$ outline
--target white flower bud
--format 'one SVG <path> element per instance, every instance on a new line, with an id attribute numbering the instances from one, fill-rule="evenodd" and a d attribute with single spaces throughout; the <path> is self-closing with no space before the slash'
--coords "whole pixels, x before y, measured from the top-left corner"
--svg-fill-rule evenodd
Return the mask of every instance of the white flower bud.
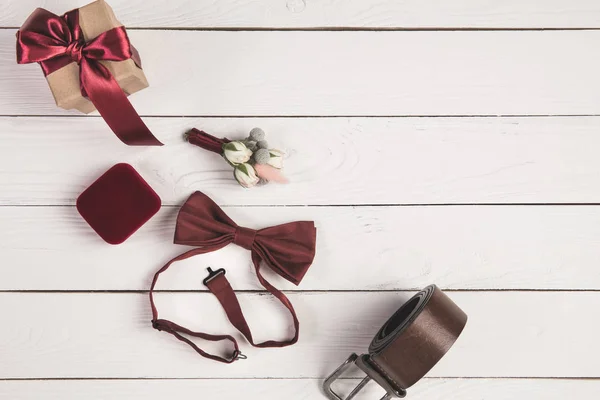
<path id="1" fill-rule="evenodd" d="M 247 148 L 242 142 L 233 141 L 223 145 L 223 155 L 225 159 L 235 166 L 239 164 L 247 163 L 252 155 L 252 151 Z"/>
<path id="2" fill-rule="evenodd" d="M 282 151 L 274 149 L 270 149 L 272 150 L 269 150 L 270 157 L 268 163 L 270 165 L 273 167 L 280 169 L 283 167 L 283 157 L 284 153 Z"/>
<path id="3" fill-rule="evenodd" d="M 244 163 L 237 166 L 234 171 L 234 176 L 238 183 L 245 188 L 250 188 L 256 186 L 260 180 L 251 164 Z"/>

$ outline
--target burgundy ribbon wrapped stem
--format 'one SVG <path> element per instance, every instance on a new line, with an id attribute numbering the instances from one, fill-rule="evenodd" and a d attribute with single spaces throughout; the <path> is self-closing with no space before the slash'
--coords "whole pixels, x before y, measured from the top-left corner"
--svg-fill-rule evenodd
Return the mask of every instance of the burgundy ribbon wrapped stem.
<path id="1" fill-rule="evenodd" d="M 160 274 L 167 270 L 174 262 L 218 250 L 232 243 L 251 251 L 251 257 L 259 281 L 263 287 L 276 297 L 291 314 L 295 332 L 291 339 L 283 341 L 270 340 L 260 343 L 255 343 L 236 296 L 225 276 L 225 270 L 211 271 L 204 283 L 217 298 L 223 307 L 230 321 L 246 338 L 250 344 L 256 347 L 284 347 L 297 343 L 299 331 L 299 323 L 292 304 L 284 294 L 266 281 L 260 272 L 261 262 L 266 263 L 273 271 L 294 284 L 299 284 L 313 261 L 315 255 L 316 237 L 316 229 L 312 221 L 298 221 L 259 230 L 255 230 L 239 226 L 225 214 L 221 208 L 203 193 L 196 192 L 186 202 L 180 211 L 177 220 L 174 243 L 196 247 L 170 261 L 155 274 L 150 290 L 150 300 L 153 317 L 152 324 L 155 329 L 166 332 L 189 345 L 203 357 L 226 363 L 231 363 L 242 357 L 236 339 L 229 335 L 215 335 L 199 332 L 195 332 L 167 320 L 159 319 L 153 296 L 155 286 Z M 229 340 L 233 345 L 234 349 L 230 357 L 222 357 L 205 352 L 183 334 L 211 341 Z"/>
<path id="2" fill-rule="evenodd" d="M 89 98 L 104 119 L 119 139 L 129 145 L 162 145 L 145 125 L 110 72 L 100 61 L 122 61 L 136 57 L 124 27 L 113 28 L 86 43 L 79 22 L 79 10 L 72 10 L 61 17 L 38 7 L 17 33 L 17 60 L 18 64 L 40 63 L 44 74 L 48 75 L 75 61 L 80 67 L 80 82 L 82 95 Z M 139 60 L 135 60 L 139 67 Z"/>
<path id="3" fill-rule="evenodd" d="M 186 133 L 186 137 L 189 143 L 197 146 L 209 151 L 222 155 L 223 151 L 222 146 L 227 143 L 232 142 L 226 138 L 218 138 L 203 131 L 194 128 Z"/>

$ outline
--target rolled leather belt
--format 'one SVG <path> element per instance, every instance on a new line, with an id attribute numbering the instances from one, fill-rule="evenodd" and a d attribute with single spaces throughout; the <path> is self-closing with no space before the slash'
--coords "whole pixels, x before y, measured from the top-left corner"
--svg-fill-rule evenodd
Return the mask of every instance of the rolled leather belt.
<path id="1" fill-rule="evenodd" d="M 354 363 L 367 375 L 345 399 L 350 400 L 356 396 L 369 381 L 373 380 L 388 392 L 381 400 L 388 400 L 394 397 L 401 398 L 406 396 L 406 390 L 425 376 L 449 350 L 461 333 L 467 322 L 467 315 L 445 294 L 434 284 L 419 292 L 398 309 L 381 328 L 369 346 L 368 353 L 360 356 L 353 354 L 331 375 L 325 381 L 323 386 L 326 396 L 332 400 L 345 400 L 331 389 L 331 385 Z"/>

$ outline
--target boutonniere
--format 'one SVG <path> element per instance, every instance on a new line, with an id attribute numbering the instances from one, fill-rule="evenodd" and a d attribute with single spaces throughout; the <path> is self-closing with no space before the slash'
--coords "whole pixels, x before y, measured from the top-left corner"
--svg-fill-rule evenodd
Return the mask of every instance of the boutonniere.
<path id="1" fill-rule="evenodd" d="M 282 173 L 284 152 L 276 149 L 270 149 L 264 131 L 258 127 L 251 130 L 248 137 L 242 140 L 230 140 L 226 138 L 218 138 L 195 128 L 186 133 L 186 138 L 188 142 L 204 149 L 221 155 L 234 169 L 234 177 L 241 186 L 248 188 L 270 182 L 289 183 Z"/>

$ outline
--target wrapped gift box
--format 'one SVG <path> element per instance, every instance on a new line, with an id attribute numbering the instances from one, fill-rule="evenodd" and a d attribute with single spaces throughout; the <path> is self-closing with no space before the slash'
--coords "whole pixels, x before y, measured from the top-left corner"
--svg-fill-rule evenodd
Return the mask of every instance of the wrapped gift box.
<path id="1" fill-rule="evenodd" d="M 58 106 L 65 109 L 76 109 L 86 114 L 95 110 L 94 105 L 86 98 L 82 96 L 80 87 L 79 70 L 77 63 L 73 62 L 50 74 L 46 78 Z M 79 21 L 86 42 L 111 29 L 122 25 L 117 19 L 111 7 L 103 0 L 98 0 L 79 9 Z M 142 69 L 131 59 L 123 61 L 101 61 L 109 70 L 119 85 L 127 95 L 132 94 L 149 86 Z M 28 24 L 25 22 L 24 27 Z"/>

